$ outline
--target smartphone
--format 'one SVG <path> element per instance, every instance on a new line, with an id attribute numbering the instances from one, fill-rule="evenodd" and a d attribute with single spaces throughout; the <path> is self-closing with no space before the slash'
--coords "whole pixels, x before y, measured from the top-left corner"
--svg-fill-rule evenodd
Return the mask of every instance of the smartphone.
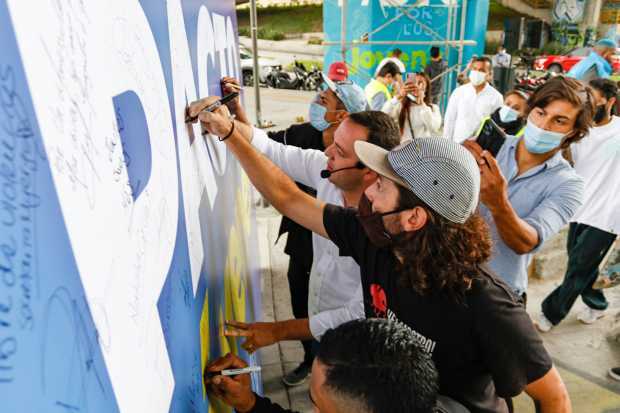
<path id="1" fill-rule="evenodd" d="M 408 72 L 406 77 L 406 81 L 409 82 L 409 81 L 413 82 L 415 79 L 415 73 L 411 72 Z"/>
<path id="2" fill-rule="evenodd" d="M 482 149 L 486 150 L 495 157 L 496 157 L 506 140 L 507 136 L 505 132 L 490 116 L 485 122 L 476 140 L 476 142 L 480 145 Z"/>

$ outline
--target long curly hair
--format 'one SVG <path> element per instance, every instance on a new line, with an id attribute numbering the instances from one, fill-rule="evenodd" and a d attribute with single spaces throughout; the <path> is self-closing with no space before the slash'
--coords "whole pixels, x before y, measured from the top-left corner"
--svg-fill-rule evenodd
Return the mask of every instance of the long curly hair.
<path id="1" fill-rule="evenodd" d="M 479 214 L 475 213 L 463 224 L 453 223 L 439 215 L 410 191 L 399 186 L 401 208 L 423 207 L 430 218 L 425 226 L 418 231 L 401 234 L 395 238 L 394 251 L 402 260 L 397 269 L 400 275 L 403 286 L 411 288 L 421 295 L 445 294 L 455 301 L 462 304 L 465 293 L 470 286 L 473 279 L 480 274 L 479 266 L 491 258 L 492 242 L 487 224 Z"/>
<path id="2" fill-rule="evenodd" d="M 410 108 L 413 104 L 412 100 L 405 98 L 402 103 L 402 107 L 399 116 L 398 122 L 401 133 L 405 130 L 406 124 L 409 118 Z M 422 72 L 414 73 L 415 77 L 423 77 L 425 84 L 425 89 L 424 91 L 425 95 L 424 102 L 427 106 L 431 107 L 432 103 L 431 84 L 431 79 L 426 73 Z"/>

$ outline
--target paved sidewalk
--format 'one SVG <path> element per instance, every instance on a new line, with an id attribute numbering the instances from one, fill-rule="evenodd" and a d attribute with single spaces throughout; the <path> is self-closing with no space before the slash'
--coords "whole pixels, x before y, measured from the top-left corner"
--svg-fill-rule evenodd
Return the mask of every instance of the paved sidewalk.
<path id="1" fill-rule="evenodd" d="M 287 279 L 288 257 L 284 252 L 286 237 L 282 237 L 277 244 L 273 244 L 277 238 L 281 216 L 271 207 L 257 207 L 257 216 L 263 286 L 262 297 L 264 321 L 279 321 L 293 318 Z M 263 386 L 265 395 L 285 407 L 302 412 L 312 412 L 312 406 L 308 396 L 308 386 L 304 385 L 289 389 L 282 382 L 282 376 L 295 368 L 303 359 L 303 353 L 301 345 L 297 342 L 281 342 L 275 345 L 261 349 Z"/>
<path id="2" fill-rule="evenodd" d="M 577 313 L 585 307 L 581 300 L 577 302 L 574 309 L 564 322 L 549 333 L 543 335 L 545 344 L 566 384 L 576 413 L 620 412 L 620 384 L 606 377 L 608 368 L 620 364 L 620 343 L 607 337 L 620 319 L 617 315 L 620 311 L 620 287 L 606 292 L 610 305 L 607 315 L 593 325 L 584 325 L 577 321 Z M 289 258 L 283 251 L 285 240 L 281 239 L 278 244 L 274 244 L 278 231 L 280 216 L 273 208 L 257 207 L 257 215 L 263 285 L 263 308 L 265 321 L 292 319 L 286 273 Z M 262 350 L 264 389 L 266 395 L 286 407 L 301 412 L 312 412 L 308 396 L 307 384 L 288 390 L 281 382 L 282 373 L 292 370 L 304 358 L 299 342 L 284 342 Z M 282 129 L 294 121 L 296 117 L 306 112 L 311 93 L 299 94 L 299 92 L 262 89 L 268 91 L 263 94 L 264 118 L 273 120 L 278 124 L 276 129 Z M 545 278 L 541 280 L 531 279 L 528 294 L 528 310 L 532 316 L 538 313 L 542 299 L 560 283 L 565 266 L 561 261 L 563 246 L 561 240 L 550 241 L 551 250 L 544 252 L 554 257 L 545 271 Z M 522 395 L 515 400 L 516 412 L 535 412 L 528 395 Z M 245 97 L 248 110 L 252 107 L 251 92 Z"/>

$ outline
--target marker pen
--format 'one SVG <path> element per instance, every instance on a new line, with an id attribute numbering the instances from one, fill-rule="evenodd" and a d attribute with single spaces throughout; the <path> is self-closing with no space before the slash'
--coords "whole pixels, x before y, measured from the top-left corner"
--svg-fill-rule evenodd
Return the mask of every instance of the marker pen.
<path id="1" fill-rule="evenodd" d="M 242 374 L 247 374 L 255 372 L 261 372 L 261 366 L 250 366 L 245 368 L 233 369 L 226 369 L 219 371 L 208 371 L 204 374 L 209 377 L 213 377 L 218 375 L 227 376 L 236 376 Z"/>

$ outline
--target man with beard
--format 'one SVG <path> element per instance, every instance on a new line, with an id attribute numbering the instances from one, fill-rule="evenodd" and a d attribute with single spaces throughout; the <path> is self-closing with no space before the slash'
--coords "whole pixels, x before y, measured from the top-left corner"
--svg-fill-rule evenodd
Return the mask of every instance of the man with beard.
<path id="1" fill-rule="evenodd" d="M 199 116 L 204 128 L 215 136 L 219 136 L 237 158 L 255 186 L 280 212 L 336 244 L 341 255 L 353 257 L 360 267 L 366 317 L 384 317 L 404 322 L 414 331 L 420 343 L 433 358 L 440 376 L 440 393 L 455 399 L 474 412 L 509 412 L 505 399 L 525 391 L 539 403 L 543 413 L 571 411 L 569 398 L 564 385 L 520 301 L 506 284 L 483 266 L 491 254 L 491 245 L 488 230 L 481 217 L 476 213 L 480 188 L 480 173 L 475 159 L 464 147 L 448 140 L 436 138 L 420 138 L 388 151 L 361 139 L 354 143 L 355 154 L 368 169 L 378 175 L 378 180 L 364 191 L 357 210 L 323 203 L 300 191 L 284 173 L 255 149 L 249 141 L 251 132 L 230 120 L 225 107 L 213 113 L 201 112 Z M 245 347 L 255 348 L 269 340 L 289 339 L 286 328 L 279 330 L 279 337 L 268 337 L 253 325 L 238 324 L 237 335 L 247 336 Z M 217 98 L 212 98 L 191 110 L 195 114 Z"/>

